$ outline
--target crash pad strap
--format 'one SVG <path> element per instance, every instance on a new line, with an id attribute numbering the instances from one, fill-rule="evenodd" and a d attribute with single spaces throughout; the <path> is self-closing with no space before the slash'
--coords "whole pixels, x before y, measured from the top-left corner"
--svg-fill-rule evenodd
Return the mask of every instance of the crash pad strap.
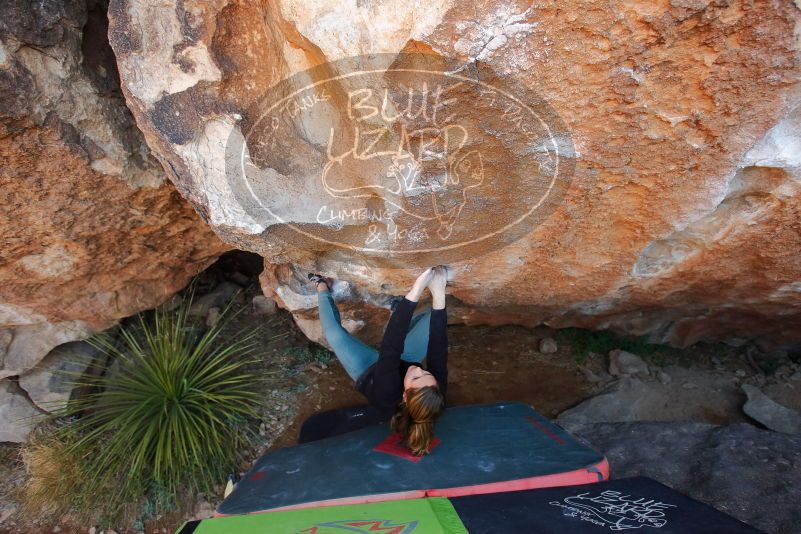
<path id="1" fill-rule="evenodd" d="M 322 508 L 271 512 L 256 514 L 222 517 L 200 521 L 191 521 L 184 524 L 177 534 L 221 534 L 235 532 L 239 534 L 252 534 L 268 532 L 290 532 L 300 534 L 310 534 L 339 530 L 355 533 L 362 532 L 396 532 L 400 534 L 419 532 L 435 534 L 464 534 L 468 533 L 453 506 L 446 497 L 373 503 L 350 506 L 334 506 Z"/>

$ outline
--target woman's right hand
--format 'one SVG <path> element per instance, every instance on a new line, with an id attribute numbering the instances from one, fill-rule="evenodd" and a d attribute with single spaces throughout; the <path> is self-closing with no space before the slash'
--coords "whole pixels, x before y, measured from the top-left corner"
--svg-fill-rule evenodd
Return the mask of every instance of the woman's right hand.
<path id="1" fill-rule="evenodd" d="M 444 309 L 445 305 L 445 290 L 447 283 L 447 269 L 445 265 L 440 265 L 433 268 L 433 274 L 428 286 L 432 296 L 432 307 L 435 309 Z"/>

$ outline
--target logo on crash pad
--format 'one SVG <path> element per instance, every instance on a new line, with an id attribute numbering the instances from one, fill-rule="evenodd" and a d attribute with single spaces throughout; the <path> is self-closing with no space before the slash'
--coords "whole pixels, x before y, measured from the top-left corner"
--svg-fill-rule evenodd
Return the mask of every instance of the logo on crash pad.
<path id="1" fill-rule="evenodd" d="M 500 76 L 481 62 L 461 63 L 430 54 L 377 55 L 342 59 L 298 73 L 269 89 L 233 126 L 226 148 L 226 178 L 237 202 L 267 235 L 304 250 L 336 251 L 401 268 L 470 258 L 511 243 L 545 220 L 558 205 L 572 177 L 575 156 L 571 138 L 558 114 L 534 92 L 535 78 L 516 81 L 512 75 Z"/>
<path id="2" fill-rule="evenodd" d="M 661 528 L 667 525 L 668 521 L 666 511 L 677 506 L 656 500 L 624 494 L 617 491 L 608 490 L 599 493 L 585 492 L 577 495 L 564 498 L 562 502 L 552 500 L 549 504 L 562 508 L 563 515 L 580 519 L 614 531 L 620 531 L 637 529 L 645 527 Z"/>
<path id="3" fill-rule="evenodd" d="M 379 532 L 383 534 L 406 534 L 414 532 L 418 524 L 418 521 L 398 522 L 389 520 L 373 519 L 361 519 L 359 520 L 349 520 L 320 523 L 306 529 L 298 531 L 296 534 L 341 534 L 345 532 L 350 533 L 374 533 Z"/>

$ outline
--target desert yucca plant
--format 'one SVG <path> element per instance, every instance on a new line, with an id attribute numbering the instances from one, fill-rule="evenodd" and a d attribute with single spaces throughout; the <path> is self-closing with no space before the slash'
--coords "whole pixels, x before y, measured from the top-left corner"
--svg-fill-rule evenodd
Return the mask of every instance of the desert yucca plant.
<path id="1" fill-rule="evenodd" d="M 75 385 L 91 388 L 93 392 L 68 406 L 59 416 L 71 422 L 63 428 L 76 438 L 69 440 L 68 453 L 79 458 L 90 487 L 115 487 L 114 495 L 104 495 L 106 509 L 140 498 L 154 487 L 173 495 L 179 492 L 208 491 L 234 468 L 240 456 L 251 443 L 244 421 L 256 414 L 259 398 L 256 375 L 248 370 L 259 330 L 235 333 L 231 342 L 223 340 L 222 332 L 230 317 L 229 306 L 215 325 L 202 333 L 189 320 L 190 296 L 177 311 L 156 310 L 151 314 L 140 314 L 134 325 L 120 328 L 115 337 L 105 334 L 89 339 L 91 343 L 109 355 L 114 362 L 107 373 L 98 378 L 77 380 Z"/>

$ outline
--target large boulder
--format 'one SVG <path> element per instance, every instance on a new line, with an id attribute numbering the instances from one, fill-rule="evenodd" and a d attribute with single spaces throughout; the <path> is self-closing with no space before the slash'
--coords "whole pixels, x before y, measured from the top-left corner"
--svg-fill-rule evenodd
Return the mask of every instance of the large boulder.
<path id="1" fill-rule="evenodd" d="M 452 0 L 444 2 L 293 0 L 258 3 L 232 1 L 112 0 L 109 8 L 111 44 L 115 52 L 126 99 L 151 149 L 170 169 L 169 178 L 226 242 L 265 256 L 264 291 L 292 312 L 315 338 L 315 300 L 303 278 L 311 270 L 350 282 L 341 311 L 374 340 L 386 318 L 389 295 L 403 293 L 421 264 L 450 263 L 453 321 L 608 328 L 683 347 L 703 339 L 783 345 L 801 342 L 801 273 L 798 211 L 801 204 L 801 107 L 799 103 L 799 8 L 793 0 L 629 2 L 597 5 L 573 0 L 546 3 Z"/>
<path id="2" fill-rule="evenodd" d="M 113 54 L 108 44 L 106 12 L 103 1 L 85 0 L 0 2 L 0 233 L 3 245 L 0 266 L 0 378 L 22 374 L 31 369 L 55 346 L 84 338 L 113 324 L 116 320 L 162 303 L 229 247 L 221 242 L 173 188 L 159 162 L 152 156 L 123 99 Z"/>
<path id="3" fill-rule="evenodd" d="M 672 367 L 661 372 L 672 378 L 665 384 L 659 381 L 629 377 L 610 383 L 597 394 L 558 414 L 557 422 L 563 423 L 627 422 L 640 421 L 702 421 L 716 424 L 745 421 L 740 412 L 743 397 L 736 384 L 728 376 L 710 371 Z"/>
<path id="4" fill-rule="evenodd" d="M 767 532 L 779 534 L 796 532 L 801 516 L 801 508 L 798 504 L 801 493 L 797 480 L 801 473 L 801 438 L 759 429 L 745 423 L 723 426 L 689 422 L 638 422 L 634 423 L 562 423 L 565 428 L 584 439 L 605 454 L 610 463 L 610 472 L 617 478 L 642 475 L 650 477 Z"/>
<path id="5" fill-rule="evenodd" d="M 31 402 L 18 385 L 7 379 L 1 379 L 0 384 L 0 442 L 10 442 L 19 443 L 25 441 L 29 434 L 38 422 L 42 420 L 42 413 Z"/>

